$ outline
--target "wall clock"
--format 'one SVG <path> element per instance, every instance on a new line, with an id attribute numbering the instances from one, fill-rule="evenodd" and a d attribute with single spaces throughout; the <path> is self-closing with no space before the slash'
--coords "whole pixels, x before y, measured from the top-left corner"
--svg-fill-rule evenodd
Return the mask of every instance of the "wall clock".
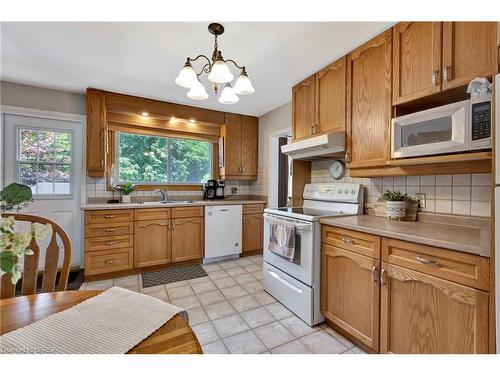
<path id="1" fill-rule="evenodd" d="M 346 166 L 344 162 L 341 160 L 334 160 L 330 165 L 329 171 L 332 178 L 336 180 L 338 180 L 342 179 L 345 175 L 346 170 Z"/>

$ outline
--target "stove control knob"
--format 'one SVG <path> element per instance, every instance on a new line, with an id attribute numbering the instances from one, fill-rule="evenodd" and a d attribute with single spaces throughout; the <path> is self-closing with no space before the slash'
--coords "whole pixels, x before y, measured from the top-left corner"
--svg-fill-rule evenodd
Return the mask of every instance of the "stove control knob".
<path id="1" fill-rule="evenodd" d="M 352 189 L 354 190 L 351 190 L 351 192 L 353 195 L 356 194 L 356 190 Z"/>
<path id="2" fill-rule="evenodd" d="M 348 194 L 349 192 L 348 188 L 347 190 L 346 188 L 344 191 L 345 194 Z"/>
<path id="3" fill-rule="evenodd" d="M 338 193 L 342 193 L 342 189 L 338 189 Z"/>

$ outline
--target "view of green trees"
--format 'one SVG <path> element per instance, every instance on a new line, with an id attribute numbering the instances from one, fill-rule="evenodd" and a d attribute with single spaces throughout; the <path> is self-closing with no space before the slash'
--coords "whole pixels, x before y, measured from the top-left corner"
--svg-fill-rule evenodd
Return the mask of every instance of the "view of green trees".
<path id="1" fill-rule="evenodd" d="M 136 183 L 145 182 L 180 183 L 198 183 L 203 182 L 210 178 L 211 166 L 211 146 L 209 142 L 156 136 L 150 136 L 126 133 L 119 133 L 119 182 L 132 182 Z"/>

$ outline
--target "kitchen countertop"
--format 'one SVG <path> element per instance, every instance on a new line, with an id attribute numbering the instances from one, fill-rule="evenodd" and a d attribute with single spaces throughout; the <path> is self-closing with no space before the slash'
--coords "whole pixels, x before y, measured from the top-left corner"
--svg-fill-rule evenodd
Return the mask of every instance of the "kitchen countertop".
<path id="1" fill-rule="evenodd" d="M 337 227 L 354 230 L 380 236 L 433 246 L 488 257 L 490 253 L 490 237 L 489 230 L 485 228 L 460 225 L 454 225 L 432 222 L 427 222 L 391 221 L 387 219 L 379 217 L 364 215 L 320 219 L 320 223 Z"/>
<path id="2" fill-rule="evenodd" d="M 118 209 L 127 209 L 150 208 L 164 208 L 184 206 L 203 206 L 226 205 L 260 204 L 267 204 L 267 201 L 263 200 L 245 199 L 239 199 L 229 198 L 231 199 L 217 200 L 195 200 L 188 202 L 182 201 L 178 202 L 164 203 L 154 202 L 140 203 L 136 202 L 130 203 L 115 203 L 117 204 L 99 203 L 85 204 L 81 205 L 81 210 L 95 210 Z"/>

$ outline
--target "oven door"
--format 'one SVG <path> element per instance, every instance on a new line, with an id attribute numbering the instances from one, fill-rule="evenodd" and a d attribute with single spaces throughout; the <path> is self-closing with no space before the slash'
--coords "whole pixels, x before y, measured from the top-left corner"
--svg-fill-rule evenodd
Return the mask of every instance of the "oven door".
<path id="1" fill-rule="evenodd" d="M 441 154 L 464 151 L 468 149 L 470 134 L 470 104 L 468 100 L 455 103 L 399 117 L 392 120 L 392 125 L 391 154 L 392 158 L 399 158 Z"/>
<path id="2" fill-rule="evenodd" d="M 314 266 L 313 262 L 315 242 L 317 242 L 315 226 L 313 222 L 310 222 L 266 213 L 264 216 L 264 261 L 272 265 L 280 270 L 310 286 L 313 284 L 313 270 Z M 294 223 L 296 236 L 295 245 L 295 256 L 293 261 L 289 260 L 278 255 L 269 250 L 269 243 L 271 226 L 269 222 L 278 220 Z"/>

